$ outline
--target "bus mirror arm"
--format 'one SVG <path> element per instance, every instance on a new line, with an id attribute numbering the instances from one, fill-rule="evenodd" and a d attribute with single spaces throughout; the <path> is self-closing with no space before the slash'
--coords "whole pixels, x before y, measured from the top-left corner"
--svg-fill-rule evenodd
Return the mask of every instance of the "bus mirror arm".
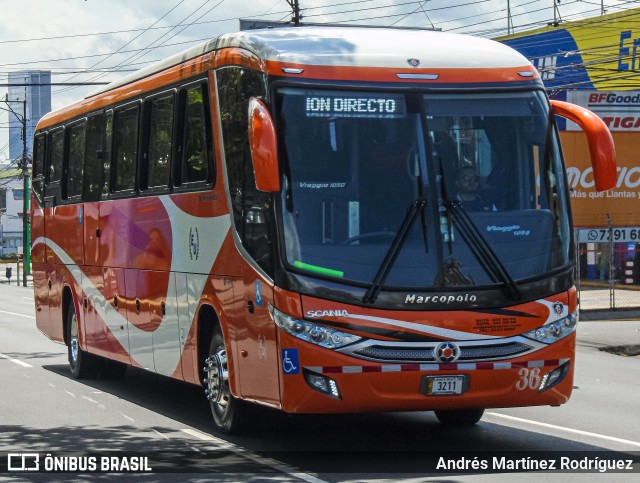
<path id="1" fill-rule="evenodd" d="M 273 120 L 269 111 L 265 104 L 259 99 L 252 97 L 249 102 L 248 110 L 249 122 L 249 141 L 253 164 L 256 186 L 259 191 L 268 192 L 280 192 L 280 182 L 278 165 L 277 146 L 277 139 L 275 127 Z"/>
<path id="2" fill-rule="evenodd" d="M 591 161 L 593 169 L 596 191 L 605 191 L 614 188 L 617 182 L 616 154 L 613 139 L 609 130 L 603 120 L 587 109 L 564 101 L 551 100 L 551 104 L 556 115 L 566 118 L 578 124 L 587 135 Z"/>

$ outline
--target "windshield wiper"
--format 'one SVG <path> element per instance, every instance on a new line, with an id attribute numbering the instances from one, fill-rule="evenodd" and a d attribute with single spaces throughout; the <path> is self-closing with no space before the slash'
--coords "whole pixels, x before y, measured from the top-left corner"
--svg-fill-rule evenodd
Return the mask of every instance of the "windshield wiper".
<path id="1" fill-rule="evenodd" d="M 522 299 L 522 294 L 519 288 L 491 246 L 479 231 L 474 223 L 458 201 L 443 200 L 443 203 L 453 222 L 458 228 L 461 235 L 478 261 L 495 283 L 502 283 L 506 294 L 510 300 L 518 300 Z"/>
<path id="2" fill-rule="evenodd" d="M 410 230 L 417 217 L 424 209 L 426 202 L 423 198 L 418 198 L 410 207 L 384 258 L 372 283 L 363 298 L 363 303 L 374 303 L 378 296 L 386 279 L 398 256 Z"/>

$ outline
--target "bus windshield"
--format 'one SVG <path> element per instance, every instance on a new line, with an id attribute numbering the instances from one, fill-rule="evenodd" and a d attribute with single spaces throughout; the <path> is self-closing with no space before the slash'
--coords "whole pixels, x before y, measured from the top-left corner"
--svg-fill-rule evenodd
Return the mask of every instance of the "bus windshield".
<path id="1" fill-rule="evenodd" d="M 277 103 L 284 151 L 285 181 L 280 209 L 287 266 L 311 275 L 327 276 L 364 284 L 382 282 L 385 287 L 402 289 L 505 284 L 536 277 L 570 263 L 570 234 L 567 197 L 560 151 L 548 104 L 542 92 L 400 94 L 396 92 L 339 91 L 289 88 L 278 90 Z"/>

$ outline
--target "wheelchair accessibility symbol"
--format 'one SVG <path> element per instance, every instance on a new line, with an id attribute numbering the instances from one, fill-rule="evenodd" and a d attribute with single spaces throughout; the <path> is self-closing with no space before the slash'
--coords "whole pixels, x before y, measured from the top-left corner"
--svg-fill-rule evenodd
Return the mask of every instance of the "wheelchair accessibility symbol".
<path id="1" fill-rule="evenodd" d="M 298 354 L 298 349 L 282 349 L 282 366 L 283 374 L 287 375 L 296 374 L 300 373 L 300 368 Z"/>

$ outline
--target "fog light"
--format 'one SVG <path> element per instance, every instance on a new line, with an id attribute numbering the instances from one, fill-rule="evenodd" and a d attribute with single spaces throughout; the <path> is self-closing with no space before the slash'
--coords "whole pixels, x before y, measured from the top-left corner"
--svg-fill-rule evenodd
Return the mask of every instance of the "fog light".
<path id="1" fill-rule="evenodd" d="M 308 371 L 304 371 L 304 375 L 305 379 L 311 388 L 317 391 L 335 398 L 341 399 L 341 395 L 336 381 L 327 377 L 314 373 Z"/>
<path id="2" fill-rule="evenodd" d="M 568 361 L 563 364 L 557 368 L 544 375 L 539 386 L 538 391 L 540 393 L 545 391 L 555 386 L 561 382 L 565 378 L 568 371 L 570 362 Z"/>

